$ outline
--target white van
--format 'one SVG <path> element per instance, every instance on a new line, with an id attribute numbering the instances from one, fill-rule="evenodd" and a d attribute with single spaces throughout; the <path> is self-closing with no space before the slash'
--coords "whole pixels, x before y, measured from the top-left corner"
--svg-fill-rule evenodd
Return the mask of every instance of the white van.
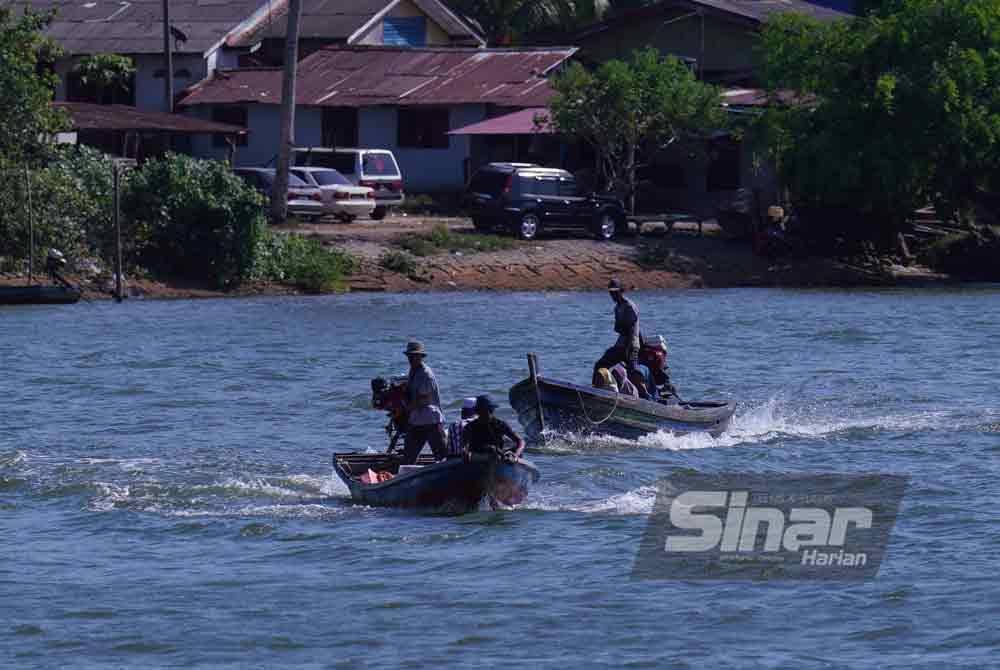
<path id="1" fill-rule="evenodd" d="M 323 167 L 335 169 L 355 185 L 372 188 L 375 194 L 376 206 L 371 215 L 372 219 L 380 220 L 386 216 L 390 207 L 401 205 L 405 199 L 402 177 L 398 164 L 392 152 L 388 150 L 374 149 L 303 147 L 294 149 L 293 165 L 297 167 Z"/>

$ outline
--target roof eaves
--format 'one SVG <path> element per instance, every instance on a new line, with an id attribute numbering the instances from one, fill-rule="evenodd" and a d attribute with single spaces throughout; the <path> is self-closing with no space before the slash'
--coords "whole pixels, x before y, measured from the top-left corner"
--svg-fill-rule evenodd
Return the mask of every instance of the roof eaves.
<path id="1" fill-rule="evenodd" d="M 485 47 L 487 43 L 484 37 L 465 20 L 450 9 L 447 4 L 438 0 L 414 0 L 419 7 L 423 1 L 433 2 L 443 10 L 449 16 L 466 30 L 478 43 L 480 47 Z"/>
<path id="2" fill-rule="evenodd" d="M 234 46 L 242 46 L 238 43 L 247 36 L 253 34 L 265 20 L 270 20 L 287 10 L 288 0 L 267 0 L 256 11 L 233 28 L 205 53 L 206 58 L 209 53 L 223 45 Z"/>
<path id="3" fill-rule="evenodd" d="M 347 38 L 347 44 L 352 44 L 366 34 L 377 22 L 381 20 L 393 9 L 400 3 L 400 0 L 392 0 L 370 19 Z"/>

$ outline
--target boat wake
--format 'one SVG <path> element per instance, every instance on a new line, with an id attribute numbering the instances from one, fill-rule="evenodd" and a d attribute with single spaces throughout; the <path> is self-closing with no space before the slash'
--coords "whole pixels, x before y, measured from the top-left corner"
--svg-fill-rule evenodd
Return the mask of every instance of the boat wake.
<path id="1" fill-rule="evenodd" d="M 676 451 L 775 443 L 788 438 L 822 439 L 888 431 L 921 431 L 955 427 L 955 419 L 946 412 L 930 412 L 868 417 L 838 418 L 826 416 L 816 407 L 797 407 L 779 397 L 773 397 L 760 405 L 739 407 L 727 430 L 716 438 L 707 433 L 674 434 L 668 431 L 659 431 L 634 440 L 613 437 L 570 434 L 550 434 L 542 451 L 563 452 L 567 453 L 589 450 L 621 450 L 639 447 Z"/>

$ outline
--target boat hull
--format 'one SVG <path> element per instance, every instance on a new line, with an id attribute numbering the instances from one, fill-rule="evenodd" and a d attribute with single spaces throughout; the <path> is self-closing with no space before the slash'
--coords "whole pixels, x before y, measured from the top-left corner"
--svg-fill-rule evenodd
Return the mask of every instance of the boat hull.
<path id="1" fill-rule="evenodd" d="M 541 438 L 542 429 L 563 433 L 609 435 L 633 440 L 650 433 L 668 431 L 677 434 L 701 432 L 717 435 L 725 431 L 735 411 L 735 402 L 687 402 L 668 405 L 622 395 L 610 391 L 539 377 L 536 384 L 529 378 L 512 387 L 509 394 L 510 403 L 529 437 L 536 440 Z"/>
<path id="2" fill-rule="evenodd" d="M 80 300 L 81 292 L 57 286 L 45 286 L 34 285 L 30 286 L 6 286 L 0 287 L 0 305 L 56 304 L 73 304 Z"/>
<path id="3" fill-rule="evenodd" d="M 427 456 L 418 460 L 419 469 L 399 474 L 398 457 L 382 454 L 339 453 L 334 455 L 334 470 L 350 491 L 353 501 L 374 506 L 432 509 L 460 513 L 476 510 L 484 498 L 506 506 L 518 505 L 526 498 L 531 484 L 539 480 L 539 472 L 531 463 L 522 459 L 515 463 L 499 462 L 476 454 L 469 463 L 459 458 L 438 462 Z M 356 477 L 369 469 L 397 473 L 391 480 L 375 484 L 364 484 Z"/>

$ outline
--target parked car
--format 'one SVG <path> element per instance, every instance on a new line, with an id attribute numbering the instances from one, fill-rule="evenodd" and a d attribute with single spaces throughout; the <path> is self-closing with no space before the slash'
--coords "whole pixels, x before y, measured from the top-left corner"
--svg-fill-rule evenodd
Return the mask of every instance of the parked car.
<path id="1" fill-rule="evenodd" d="M 580 193 L 572 174 L 564 170 L 523 163 L 491 163 L 480 169 L 469 182 L 465 202 L 476 228 L 481 231 L 500 229 L 512 232 L 523 239 L 533 239 L 544 231 L 583 231 L 603 240 L 611 240 L 617 233 L 625 230 L 626 219 L 623 203 L 614 197 Z"/>
<path id="2" fill-rule="evenodd" d="M 309 185 L 293 174 L 289 174 L 288 199 L 287 205 L 289 214 L 307 220 L 318 218 L 324 214 L 324 205 L 320 189 Z M 276 170 L 272 168 L 235 168 L 234 173 L 263 194 L 266 198 L 270 198 L 275 177 Z"/>
<path id="3" fill-rule="evenodd" d="M 324 213 L 345 222 L 351 222 L 359 216 L 370 216 L 376 206 L 374 190 L 368 187 L 354 185 L 335 169 L 319 167 L 294 167 L 290 173 L 309 185 L 320 189 L 323 200 Z"/>
<path id="4" fill-rule="evenodd" d="M 392 151 L 376 149 L 340 148 L 334 149 L 313 147 L 315 148 L 296 148 L 293 154 L 293 165 L 297 167 L 325 167 L 335 169 L 353 184 L 372 188 L 375 194 L 376 206 L 371 215 L 371 219 L 380 220 L 386 216 L 390 208 L 401 205 L 405 200 L 402 175 Z"/>

